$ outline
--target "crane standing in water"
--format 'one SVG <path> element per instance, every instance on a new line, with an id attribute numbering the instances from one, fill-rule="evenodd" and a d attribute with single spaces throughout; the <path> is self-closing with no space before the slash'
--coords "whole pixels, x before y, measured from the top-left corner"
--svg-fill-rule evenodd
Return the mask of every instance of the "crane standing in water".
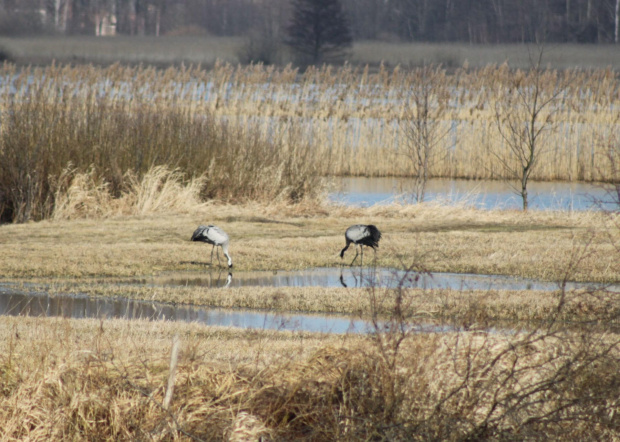
<path id="1" fill-rule="evenodd" d="M 356 260 L 359 253 L 356 246 L 360 246 L 361 256 L 361 266 L 363 263 L 363 246 L 372 247 L 376 254 L 376 247 L 378 247 L 378 243 L 381 238 L 381 234 L 375 225 L 353 225 L 348 228 L 345 233 L 346 245 L 340 253 L 341 260 L 343 258 L 346 251 L 352 242 L 356 247 L 356 254 L 350 265 L 351 267 Z"/>
<path id="2" fill-rule="evenodd" d="M 228 260 L 228 267 L 233 268 L 232 260 L 228 252 L 229 238 L 228 234 L 218 227 L 213 225 L 203 226 L 205 225 L 200 225 L 194 232 L 191 238 L 191 241 L 200 241 L 213 245 L 211 255 L 211 264 L 213 261 L 213 252 L 215 247 L 218 246 L 222 248 L 224 254 Z M 219 254 L 219 248 L 217 254 L 218 261 L 221 265 Z"/>

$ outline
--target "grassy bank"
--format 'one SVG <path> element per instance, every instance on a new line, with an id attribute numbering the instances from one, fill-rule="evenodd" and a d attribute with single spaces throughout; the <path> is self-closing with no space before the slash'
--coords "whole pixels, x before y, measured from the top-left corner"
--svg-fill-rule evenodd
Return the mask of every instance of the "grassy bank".
<path id="1" fill-rule="evenodd" d="M 274 288 L 241 287 L 224 290 L 206 287 L 164 286 L 157 283 L 180 272 L 187 278 L 216 276 L 225 269 L 209 264 L 210 246 L 188 241 L 197 224 L 214 223 L 225 229 L 231 237 L 230 252 L 234 262 L 234 271 L 273 271 L 339 266 L 343 262 L 337 254 L 344 245 L 343 233 L 347 226 L 360 222 L 373 222 L 384 232 L 375 265 L 382 267 L 409 268 L 414 272 L 449 272 L 511 275 L 559 282 L 556 292 L 494 291 L 407 290 L 411 312 L 423 318 L 455 320 L 459 325 L 501 320 L 532 321 L 544 320 L 554 313 L 560 298 L 564 304 L 562 320 L 597 320 L 618 313 L 617 296 L 603 291 L 576 291 L 562 298 L 561 281 L 585 281 L 617 284 L 620 280 L 619 232 L 605 215 L 598 213 L 549 213 L 491 212 L 424 205 L 357 209 L 318 206 L 200 205 L 186 213 L 124 216 L 93 220 L 73 220 L 5 225 L 0 228 L 0 272 L 8 282 L 43 284 L 42 290 L 52 293 L 84 293 L 92 296 L 115 297 L 220 307 L 358 314 L 368 317 L 372 311 L 365 289 L 308 287 Z M 381 315 L 389 311 L 393 302 L 386 300 Z M 367 253 L 365 263 L 375 264 Z M 354 255 L 346 255 L 346 265 Z"/>
<path id="2" fill-rule="evenodd" d="M 13 60 L 21 65 L 32 64 L 46 65 L 52 62 L 110 64 L 117 62 L 132 64 L 140 63 L 167 66 L 174 64 L 200 64 L 206 67 L 212 66 L 219 60 L 235 64 L 239 62 L 239 54 L 243 52 L 246 41 L 242 38 L 234 37 L 194 36 L 132 37 L 119 36 L 113 37 L 54 37 L 41 37 L 15 38 L 0 37 L 0 45 Z M 486 45 L 426 43 L 408 43 L 369 41 L 356 41 L 348 61 L 353 64 L 377 66 L 382 62 L 388 65 L 419 66 L 430 64 L 441 64 L 450 68 L 457 68 L 467 64 L 473 68 L 480 68 L 490 64 L 501 64 L 505 62 L 516 68 L 526 68 L 530 67 L 529 52 L 533 47 L 519 44 Z M 620 68 L 619 50 L 615 45 L 556 44 L 548 46 L 547 64 L 553 69 L 567 69 L 576 68 L 591 69 Z M 283 53 L 282 60 L 285 64 L 291 61 Z"/>

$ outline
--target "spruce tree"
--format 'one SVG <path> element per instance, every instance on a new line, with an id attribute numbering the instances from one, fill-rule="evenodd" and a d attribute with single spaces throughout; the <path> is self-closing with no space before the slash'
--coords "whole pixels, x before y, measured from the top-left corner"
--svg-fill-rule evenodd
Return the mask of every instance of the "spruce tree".
<path id="1" fill-rule="evenodd" d="M 314 64 L 337 61 L 341 59 L 352 44 L 352 39 L 348 21 L 343 11 L 339 0 L 292 0 L 293 15 L 287 30 L 287 38 L 286 42 L 297 54 L 302 62 Z"/>

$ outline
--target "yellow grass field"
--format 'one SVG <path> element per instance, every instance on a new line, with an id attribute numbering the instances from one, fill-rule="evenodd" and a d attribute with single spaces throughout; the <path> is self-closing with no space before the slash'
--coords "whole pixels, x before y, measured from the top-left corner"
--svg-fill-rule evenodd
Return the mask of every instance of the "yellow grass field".
<path id="1" fill-rule="evenodd" d="M 63 63 L 83 63 L 110 64 L 115 62 L 152 64 L 162 66 L 174 64 L 200 64 L 205 67 L 212 66 L 217 60 L 237 64 L 245 42 L 242 37 L 195 36 L 130 37 L 47 36 L 43 37 L 0 37 L 0 44 L 17 63 L 24 64 L 48 64 L 53 60 Z M 430 64 L 441 64 L 450 68 L 458 68 L 467 63 L 472 69 L 507 62 L 514 68 L 528 68 L 530 64 L 529 55 L 533 50 L 531 46 L 516 44 L 488 45 L 420 43 L 394 43 L 374 41 L 356 41 L 347 60 L 350 64 L 378 66 L 382 62 L 390 66 L 420 66 Z M 620 68 L 620 53 L 616 45 L 554 44 L 547 47 L 547 63 L 551 68 L 560 69 L 580 68 L 585 69 Z M 285 54 L 283 62 L 288 62 Z"/>
<path id="2" fill-rule="evenodd" d="M 620 440 L 620 294 L 609 285 L 620 285 L 620 220 L 617 212 L 487 211 L 425 203 L 354 208 L 325 203 L 326 175 L 408 175 L 413 172 L 403 156 L 415 71 L 397 67 L 326 67 L 302 73 L 291 67 L 237 66 L 216 61 L 211 69 L 183 66 L 160 69 L 142 66 L 47 65 L 29 69 L 6 63 L 0 71 L 0 219 L 10 222 L 0 224 L 0 302 L 20 293 L 138 299 L 149 302 L 277 313 L 338 314 L 369 321 L 370 334 L 331 334 L 218 327 L 171 321 L 0 316 L 0 440 L 356 441 L 361 440 Z M 616 181 L 619 91 L 617 71 L 598 66 L 593 70 L 546 71 L 540 90 L 552 105 L 543 112 L 544 148 L 533 179 Z M 234 272 L 269 273 L 348 265 L 353 253 L 339 259 L 347 226 L 374 223 L 383 234 L 377 253 L 364 254 L 365 271 L 375 267 L 408 270 L 410 276 L 446 272 L 518 276 L 557 283 L 557 290 L 459 290 L 392 287 L 209 287 L 162 283 L 172 275 L 201 278 L 225 276 L 229 270 L 210 261 L 211 246 L 189 240 L 198 224 L 216 224 L 229 233 Z M 451 69 L 433 96 L 439 131 L 447 130 L 440 161 L 434 162 L 431 176 L 502 178 L 505 156 L 495 111 L 531 86 L 529 73 L 486 63 L 485 67 Z M 106 65 L 119 54 L 94 48 L 102 41 L 93 40 L 62 54 L 97 52 L 102 59 L 76 58 Z M 176 40 L 158 64 L 185 60 L 189 52 L 172 59 Z M 44 52 L 45 41 L 9 42 L 0 39 L 0 45 L 31 44 Z M 589 287 L 570 291 L 566 282 L 589 282 Z M 419 333 L 419 324 L 436 324 L 445 328 Z M 399 63 L 405 49 L 391 56 Z"/>

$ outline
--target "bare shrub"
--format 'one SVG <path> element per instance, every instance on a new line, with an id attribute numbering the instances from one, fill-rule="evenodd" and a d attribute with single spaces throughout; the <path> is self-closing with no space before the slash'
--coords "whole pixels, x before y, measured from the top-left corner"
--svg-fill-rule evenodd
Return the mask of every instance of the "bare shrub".
<path id="1" fill-rule="evenodd" d="M 403 122 L 407 141 L 405 156 L 409 159 L 413 175 L 414 181 L 412 194 L 416 202 L 423 202 L 425 197 L 427 183 L 430 178 L 431 171 L 447 156 L 447 152 L 440 143 L 448 132 L 445 128 L 445 119 L 448 112 L 448 103 L 449 97 L 443 85 L 446 81 L 446 72 L 440 67 L 425 67 L 416 70 L 411 74 L 410 107 Z"/>
<path id="2" fill-rule="evenodd" d="M 523 210 L 528 210 L 528 187 L 529 181 L 545 150 L 551 149 L 548 133 L 553 127 L 555 116 L 559 111 L 558 98 L 568 87 L 566 80 L 556 71 L 542 68 L 544 46 L 539 46 L 536 58 L 532 57 L 530 70 L 526 72 L 517 72 L 508 82 L 506 90 L 496 95 L 495 112 L 497 127 L 504 142 L 507 154 L 496 153 L 495 155 L 505 172 L 507 180 L 518 181 L 518 185 L 513 187 L 517 194 L 521 196 Z"/>

